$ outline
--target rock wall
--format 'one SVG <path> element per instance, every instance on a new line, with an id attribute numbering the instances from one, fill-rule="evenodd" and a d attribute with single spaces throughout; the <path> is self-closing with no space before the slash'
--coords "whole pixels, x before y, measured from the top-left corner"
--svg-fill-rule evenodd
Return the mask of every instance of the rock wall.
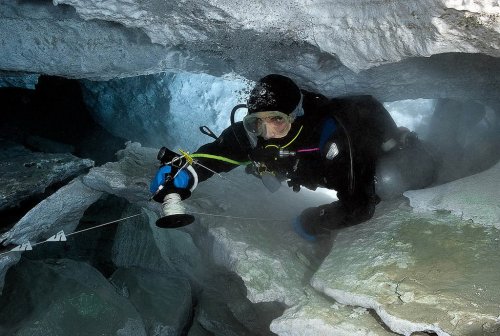
<path id="1" fill-rule="evenodd" d="M 0 3 L 0 40 L 6 52 L 0 61 L 0 69 L 10 73 L 37 73 L 102 80 L 163 72 L 201 72 L 213 75 L 233 74 L 253 80 L 271 72 L 286 73 L 303 85 L 331 96 L 349 93 L 370 93 L 385 101 L 424 97 L 428 98 L 445 97 L 493 98 L 498 90 L 498 80 L 489 75 L 498 71 L 499 41 L 499 2 L 471 1 L 467 2 L 426 0 L 413 4 L 390 1 L 361 1 L 354 5 L 341 1 L 275 2 L 243 5 L 229 1 L 202 1 L 169 4 L 162 1 L 54 1 L 55 7 L 49 3 L 33 3 L 10 0 Z"/>

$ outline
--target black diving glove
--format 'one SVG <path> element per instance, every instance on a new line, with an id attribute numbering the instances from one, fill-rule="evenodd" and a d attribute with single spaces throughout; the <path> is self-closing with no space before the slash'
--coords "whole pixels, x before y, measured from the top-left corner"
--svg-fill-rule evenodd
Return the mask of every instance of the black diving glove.
<path id="1" fill-rule="evenodd" d="M 179 154 L 172 151 L 166 147 L 161 147 L 157 155 L 157 159 L 161 162 L 162 165 L 168 164 L 175 158 L 179 158 L 179 162 L 175 162 L 177 166 L 182 166 L 184 162 L 181 162 L 182 158 Z"/>

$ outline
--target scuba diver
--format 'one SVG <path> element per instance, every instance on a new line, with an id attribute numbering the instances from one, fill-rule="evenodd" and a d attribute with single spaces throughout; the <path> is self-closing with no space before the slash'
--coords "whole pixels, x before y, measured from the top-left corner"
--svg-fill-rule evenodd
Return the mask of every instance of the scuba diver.
<path id="1" fill-rule="evenodd" d="M 194 154 L 181 156 L 164 147 L 159 151 L 158 158 L 163 164 L 150 185 L 154 200 L 164 204 L 165 217 L 159 219 L 156 224 L 161 227 L 177 227 L 190 224 L 195 218 L 175 211 L 182 200 L 188 197 L 197 184 L 211 177 L 214 173 L 227 172 L 242 164 L 247 164 L 247 172 L 258 176 L 270 191 L 276 191 L 284 180 L 296 192 L 302 187 L 314 190 L 319 187 L 336 190 L 338 201 L 304 210 L 293 223 L 294 230 L 304 239 L 314 241 L 323 236 L 329 236 L 331 231 L 363 222 L 371 218 L 382 193 L 385 199 L 401 195 L 403 191 L 428 185 L 432 180 L 432 160 L 427 156 L 415 134 L 403 128 L 399 128 L 381 103 L 369 95 L 340 97 L 329 99 L 323 95 L 302 90 L 289 78 L 278 74 L 271 74 L 260 79 L 252 90 L 246 105 L 248 113 L 241 122 L 234 122 L 234 108 L 231 117 L 232 124 L 213 142 L 203 145 Z M 414 175 L 406 173 L 415 170 L 422 160 L 430 162 Z M 196 160 L 196 164 L 190 165 L 190 160 Z"/>

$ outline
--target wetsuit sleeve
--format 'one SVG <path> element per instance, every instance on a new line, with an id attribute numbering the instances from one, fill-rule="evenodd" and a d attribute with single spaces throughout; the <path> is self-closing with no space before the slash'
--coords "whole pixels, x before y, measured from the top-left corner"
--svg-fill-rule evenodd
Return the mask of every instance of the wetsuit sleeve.
<path id="1" fill-rule="evenodd" d="M 197 164 L 193 166 L 197 173 L 199 182 L 203 181 L 209 178 L 214 174 L 211 170 L 218 173 L 223 172 L 227 172 L 239 166 L 239 163 L 232 163 L 227 161 L 234 161 L 241 163 L 247 162 L 251 147 L 245 131 L 242 122 L 238 122 L 225 129 L 222 133 L 215 141 L 206 144 L 202 146 L 193 154 L 196 160 L 202 165 L 210 169 L 206 169 Z M 205 154 L 211 157 L 202 157 Z"/>

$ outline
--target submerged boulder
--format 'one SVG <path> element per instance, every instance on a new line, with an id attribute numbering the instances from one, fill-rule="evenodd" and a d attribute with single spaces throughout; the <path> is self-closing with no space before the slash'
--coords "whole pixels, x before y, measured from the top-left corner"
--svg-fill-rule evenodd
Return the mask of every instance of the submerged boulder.
<path id="1" fill-rule="evenodd" d="M 110 280 L 120 291 L 134 306 L 142 317 L 144 321 L 148 335 L 165 336 L 176 335 L 180 335 L 187 326 L 190 319 L 192 306 L 191 289 L 188 281 L 182 277 L 158 273 L 154 273 L 148 270 L 139 268 L 128 268 L 130 269 L 119 268 L 112 276 Z"/>
<path id="2" fill-rule="evenodd" d="M 383 204 L 373 219 L 363 224 L 340 231 L 334 241 L 332 250 L 312 279 L 312 286 L 341 303 L 373 309 L 391 330 L 406 335 L 419 331 L 431 331 L 440 335 L 499 335 L 500 329 L 498 314 L 500 307 L 500 292 L 498 248 L 499 230 L 492 227 L 485 227 L 466 221 L 446 212 L 416 213 L 403 203 L 399 206 L 393 204 L 384 208 Z"/>
<path id="3" fill-rule="evenodd" d="M 409 198 L 411 206 L 417 211 L 421 212 L 438 211 L 436 210 L 448 211 L 460 217 L 464 220 L 471 220 L 477 224 L 481 224 L 485 226 L 493 226 L 500 230 L 500 210 L 498 204 L 500 197 L 500 189 L 498 186 L 500 171 L 500 161 L 498 163 L 486 171 L 435 187 L 421 190 L 408 191 L 403 194 Z"/>
<path id="4" fill-rule="evenodd" d="M 77 226 L 86 209 L 101 197 L 102 192 L 89 188 L 82 183 L 79 177 L 69 183 L 58 190 L 53 194 L 38 204 L 23 216 L 12 229 L 5 233 L 0 238 L 4 245 L 11 244 L 22 244 L 28 242 L 33 243 L 40 239 L 47 238 L 63 230 L 67 233 L 72 232 Z"/>
<path id="5" fill-rule="evenodd" d="M 292 219 L 305 207 L 333 201 L 330 196 L 318 192 L 314 194 L 305 190 L 297 194 L 284 187 L 272 195 L 254 176 L 235 171 L 225 175 L 226 181 L 216 178 L 199 185 L 196 196 L 186 202 L 190 211 L 200 213 L 196 223 L 190 229 L 198 245 L 205 246 L 213 257 L 216 263 L 230 270 L 240 277 L 247 291 L 246 296 L 251 302 L 260 304 L 274 302 L 282 304 L 286 309 L 282 315 L 275 318 L 270 325 L 271 331 L 279 335 L 384 335 L 393 335 L 368 310 L 354 306 L 350 307 L 336 303 L 313 290 L 307 282 L 321 263 L 322 256 L 328 252 L 330 246 L 319 244 L 313 245 L 304 241 L 292 231 Z M 224 199 L 234 199 L 239 202 L 225 202 Z M 239 182 L 233 184 L 227 180 Z"/>
<path id="6" fill-rule="evenodd" d="M 373 219 L 363 224 L 336 232 L 332 244 L 311 244 L 302 240 L 292 231 L 291 222 L 305 207 L 332 202 L 332 198 L 317 192 L 313 195 L 304 190 L 297 194 L 283 188 L 272 195 L 252 176 L 237 170 L 200 184 L 193 196 L 185 201 L 186 211 L 197 217 L 195 223 L 180 230 L 164 230 L 153 226 L 160 210 L 148 201 L 147 178 L 154 173 L 154 150 L 131 143 L 120 153 L 120 161 L 94 168 L 89 174 L 63 188 L 27 214 L 32 221 L 24 220 L 4 236 L 14 243 L 37 236 L 41 232 L 57 232 L 66 221 L 69 213 L 75 224 L 88 206 L 104 192 L 122 197 L 144 210 L 140 217 L 119 228 L 113 252 L 114 261 L 124 267 L 143 266 L 161 277 L 167 271 L 174 270 L 190 281 L 191 294 L 196 298 L 193 333 L 206 330 L 219 334 L 264 334 L 272 332 L 282 335 L 334 333 L 338 335 L 390 335 L 394 333 L 410 335 L 416 332 L 431 331 L 440 335 L 497 335 L 500 331 L 498 315 L 500 298 L 498 248 L 499 230 L 494 224 L 498 208 L 490 201 L 498 199 L 494 185 L 498 173 L 496 169 L 442 186 L 421 199 L 429 199 L 436 207 L 423 207 L 423 212 L 413 210 L 400 199 L 380 204 Z M 141 278 L 142 271 L 118 276 L 120 291 L 130 298 L 152 284 Z M 157 316 L 140 328 L 136 322 L 121 328 L 129 330 L 138 327 L 138 336 L 144 329 L 171 332 L 170 323 Z M 187 288 L 177 298 L 181 308 L 174 324 L 179 328 L 188 308 Z M 215 275 L 209 260 L 233 273 L 238 281 L 231 283 L 222 276 Z M 481 213 L 474 193 L 482 192 L 481 199 L 488 204 L 487 216 L 469 216 L 474 207 Z M 273 321 L 263 319 L 258 310 L 268 304 Z M 166 300 L 161 288 L 150 293 L 160 293 L 153 300 Z M 149 300 L 140 313 L 157 306 Z M 17 324 L 9 319 L 5 325 L 8 331 Z M 440 204 L 439 200 L 452 200 L 453 207 Z M 147 293 L 136 297 L 139 303 L 146 297 L 154 294 Z M 49 265 L 72 264 L 63 260 Z M 5 267 L 12 263 L 4 255 Z M 7 293 L 16 291 L 16 287 L 8 287 Z M 40 226 L 32 226 L 36 217 Z M 426 195 L 426 190 L 412 193 Z M 75 293 L 86 291 L 76 287 Z M 169 276 L 157 282 L 169 281 Z M 44 302 L 37 302 L 37 307 L 43 306 Z M 453 213 L 465 214 L 462 218 Z"/>
<path id="7" fill-rule="evenodd" d="M 311 288 L 305 288 L 305 291 L 308 295 L 306 300 L 286 310 L 283 315 L 273 321 L 271 325 L 271 330 L 278 335 L 295 336 L 309 336 L 324 335 L 347 336 L 386 336 L 397 335 L 389 330 L 375 317 L 374 312 L 362 307 L 352 306 L 348 306 L 331 301 L 315 291 Z"/>
<path id="8" fill-rule="evenodd" d="M 0 210 L 6 209 L 16 206 L 21 202 L 34 196 L 44 193 L 47 188 L 57 183 L 65 181 L 74 177 L 86 171 L 95 164 L 92 160 L 79 158 L 68 153 L 51 153 L 33 152 L 22 146 L 11 142 L 0 141 Z"/>
<path id="9" fill-rule="evenodd" d="M 145 328 L 141 318 L 132 304 L 126 299 L 117 293 L 114 287 L 96 270 L 87 264 L 67 259 L 40 261 L 31 261 L 25 259 L 8 273 L 4 293 L 1 297 L 0 312 L 0 323 L 2 334 L 10 334 L 32 336 L 61 335 L 105 335 L 146 336 Z"/>

